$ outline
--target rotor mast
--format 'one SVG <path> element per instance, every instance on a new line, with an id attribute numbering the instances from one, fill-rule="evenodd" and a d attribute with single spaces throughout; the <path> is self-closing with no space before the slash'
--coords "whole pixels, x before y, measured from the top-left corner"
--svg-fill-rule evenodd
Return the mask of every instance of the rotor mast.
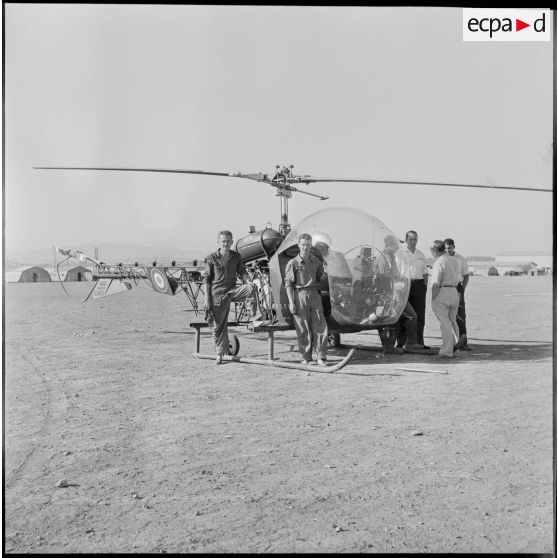
<path id="1" fill-rule="evenodd" d="M 292 191 L 289 187 L 293 174 L 292 169 L 295 167 L 291 164 L 289 168 L 276 165 L 276 171 L 271 182 L 278 183 L 276 195 L 280 197 L 281 213 L 281 220 L 279 226 L 279 231 L 282 236 L 285 237 L 290 233 L 291 227 L 288 218 L 288 201 L 292 196 Z"/>
<path id="2" fill-rule="evenodd" d="M 291 227 L 288 221 L 288 199 L 292 197 L 292 193 L 288 190 L 284 189 L 279 189 L 276 195 L 280 197 L 281 207 L 281 221 L 279 225 L 279 231 L 284 238 L 291 232 Z"/>

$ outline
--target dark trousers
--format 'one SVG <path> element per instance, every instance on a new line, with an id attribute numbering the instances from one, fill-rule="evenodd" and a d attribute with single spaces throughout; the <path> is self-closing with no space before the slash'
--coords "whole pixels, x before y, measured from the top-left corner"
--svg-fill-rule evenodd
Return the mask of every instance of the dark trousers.
<path id="1" fill-rule="evenodd" d="M 299 350 L 303 358 L 308 361 L 312 361 L 312 351 L 316 353 L 317 358 L 326 358 L 327 349 L 328 331 L 323 309 L 321 296 L 319 292 L 313 289 L 300 289 L 294 291 L 294 299 L 297 310 L 297 314 L 293 315 L 295 328 L 297 335 Z"/>
<path id="2" fill-rule="evenodd" d="M 412 280 L 409 295 L 408 302 L 411 306 L 416 314 L 417 318 L 416 326 L 417 330 L 416 341 L 419 344 L 424 345 L 424 331 L 425 321 L 426 299 L 427 287 L 422 279 L 420 280 Z M 401 346 L 405 345 L 407 338 L 405 328 L 401 327 L 398 334 L 397 341 L 397 345 Z"/>
<path id="3" fill-rule="evenodd" d="M 400 319 L 399 326 L 398 339 L 399 337 L 399 332 L 403 331 L 405 337 L 406 343 L 412 345 L 417 344 L 417 317 L 415 312 L 409 302 L 407 302 Z"/>
<path id="4" fill-rule="evenodd" d="M 244 300 L 248 300 L 252 311 L 252 316 L 256 312 L 257 306 L 256 295 L 257 297 L 257 289 L 255 285 L 251 283 L 247 283 L 230 290 L 222 299 L 219 305 L 211 305 L 211 313 L 206 316 L 207 322 L 212 328 L 213 337 L 215 345 L 215 353 L 223 355 L 228 354 L 230 350 L 228 334 L 228 320 L 230 308 L 232 302 L 239 302 Z"/>
<path id="5" fill-rule="evenodd" d="M 466 314 L 464 294 L 462 283 L 457 284 L 457 288 L 459 299 L 459 303 L 457 317 L 457 323 L 459 331 L 459 335 L 467 334 L 466 325 Z"/>

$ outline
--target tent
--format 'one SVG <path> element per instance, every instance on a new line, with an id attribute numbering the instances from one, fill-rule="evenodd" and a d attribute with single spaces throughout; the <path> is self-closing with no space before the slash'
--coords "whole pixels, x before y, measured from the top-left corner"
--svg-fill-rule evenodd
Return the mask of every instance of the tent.
<path id="1" fill-rule="evenodd" d="M 19 283 L 51 282 L 51 277 L 48 271 L 42 267 L 38 266 L 25 266 L 9 272 L 5 273 L 6 282 Z"/>
<path id="2" fill-rule="evenodd" d="M 86 281 L 90 280 L 91 276 L 91 270 L 83 266 L 77 266 L 65 271 L 65 278 L 62 279 L 67 282 L 72 281 L 78 281 L 76 282 Z"/>

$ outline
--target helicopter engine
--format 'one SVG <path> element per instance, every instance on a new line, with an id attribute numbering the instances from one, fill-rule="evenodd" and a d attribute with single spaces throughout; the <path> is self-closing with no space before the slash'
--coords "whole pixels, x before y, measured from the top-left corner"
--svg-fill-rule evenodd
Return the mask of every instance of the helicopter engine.
<path id="1" fill-rule="evenodd" d="M 262 230 L 256 231 L 254 227 L 250 227 L 250 233 L 242 238 L 238 239 L 233 249 L 239 253 L 252 280 L 258 287 L 258 294 L 260 302 L 260 307 L 266 320 L 271 320 L 274 314 L 274 307 L 272 291 L 270 283 L 269 265 L 269 261 L 276 252 L 284 239 L 283 235 L 279 232 L 269 227 Z M 241 310 L 239 315 L 243 316 L 243 310 Z"/>

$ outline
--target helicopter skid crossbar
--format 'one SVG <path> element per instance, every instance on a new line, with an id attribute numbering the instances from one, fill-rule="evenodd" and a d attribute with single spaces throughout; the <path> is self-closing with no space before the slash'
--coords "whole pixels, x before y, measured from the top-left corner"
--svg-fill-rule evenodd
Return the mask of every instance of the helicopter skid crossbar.
<path id="1" fill-rule="evenodd" d="M 210 325 L 205 322 L 198 321 L 190 323 L 190 327 L 193 327 L 195 330 L 195 351 L 194 355 L 198 354 L 200 350 L 200 346 L 201 338 L 200 334 L 201 332 L 201 328 L 208 327 Z M 233 322 L 229 321 L 227 326 L 238 326 L 238 322 Z M 215 354 L 214 356 L 211 358 L 215 358 Z"/>

